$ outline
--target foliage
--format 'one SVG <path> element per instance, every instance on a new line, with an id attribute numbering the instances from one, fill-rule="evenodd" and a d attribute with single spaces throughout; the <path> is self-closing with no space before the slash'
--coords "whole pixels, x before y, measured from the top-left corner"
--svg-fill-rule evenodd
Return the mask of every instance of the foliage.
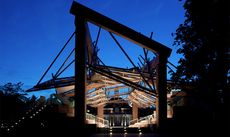
<path id="1" fill-rule="evenodd" d="M 230 24 L 229 19 L 229 4 L 227 0 L 204 0 L 200 1 L 192 0 L 186 0 L 184 4 L 185 14 L 185 19 L 184 23 L 180 25 L 174 34 L 175 38 L 174 44 L 180 48 L 176 52 L 184 56 L 178 61 L 179 65 L 177 69 L 176 73 L 171 72 L 172 74 L 172 80 L 177 83 L 179 83 L 184 86 L 183 91 L 187 90 L 189 93 L 198 98 L 214 109 L 216 109 L 224 104 L 227 105 L 229 98 L 229 93 L 227 92 L 229 89 L 229 55 L 229 28 Z"/>
<path id="2" fill-rule="evenodd" d="M 58 105 L 63 104 L 63 101 L 61 95 L 55 94 L 51 94 L 48 100 L 48 102 L 52 105 Z"/>
<path id="3" fill-rule="evenodd" d="M 0 104 L 1 120 L 8 120 L 12 119 L 21 112 L 21 108 L 25 106 L 25 102 L 26 100 L 25 96 L 22 96 L 26 93 L 22 90 L 21 86 L 24 84 L 20 83 L 15 84 L 9 83 L 6 84 L 0 87 Z"/>
<path id="4" fill-rule="evenodd" d="M 38 103 L 37 98 L 35 95 L 32 95 L 27 101 L 26 103 L 28 107 L 32 107 L 36 105 Z"/>
<path id="5" fill-rule="evenodd" d="M 1 92 L 6 95 L 19 95 L 25 92 L 23 91 L 22 87 L 24 85 L 20 82 L 15 84 L 11 83 L 8 83 L 2 86 L 0 86 L 0 92 Z"/>
<path id="6" fill-rule="evenodd" d="M 25 91 L 22 89 L 23 83 L 20 82 L 15 84 L 13 83 L 8 83 L 4 85 L 0 85 L 0 113 L 1 113 L 0 117 L 0 121 L 10 121 L 16 118 L 22 114 L 27 109 L 34 106 L 36 103 L 36 97 L 34 96 L 30 97 L 32 98 L 28 98 L 24 95 L 27 95 Z"/>

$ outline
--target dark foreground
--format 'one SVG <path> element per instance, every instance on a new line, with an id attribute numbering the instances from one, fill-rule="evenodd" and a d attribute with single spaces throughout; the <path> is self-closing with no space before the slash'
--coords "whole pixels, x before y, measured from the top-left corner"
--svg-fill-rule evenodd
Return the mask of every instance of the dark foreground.
<path id="1" fill-rule="evenodd" d="M 58 113 L 53 112 L 48 108 L 41 113 L 39 113 L 34 116 L 32 115 L 24 116 L 24 118 L 19 119 L 18 124 L 14 123 L 6 128 L 1 125 L 0 132 L 0 137 L 34 137 L 38 136 L 40 137 L 44 136 L 57 137 L 65 137 L 69 136 L 86 137 L 198 137 L 202 136 L 206 137 L 210 136 L 223 137 L 230 137 L 230 130 L 229 125 L 224 124 L 230 122 L 226 119 L 227 122 L 223 123 L 222 120 L 216 121 L 212 121 L 207 118 L 194 116 L 194 113 L 190 112 L 185 115 L 179 115 L 173 119 L 168 119 L 166 122 L 166 127 L 159 132 L 155 125 L 151 125 L 147 128 L 122 128 L 124 127 L 118 128 L 103 128 L 105 129 L 100 128 L 96 128 L 96 125 L 87 125 L 87 127 L 80 127 L 75 123 L 73 118 L 66 117 L 66 115 Z M 201 116 L 203 114 L 200 114 L 196 111 L 199 115 L 197 116 Z"/>

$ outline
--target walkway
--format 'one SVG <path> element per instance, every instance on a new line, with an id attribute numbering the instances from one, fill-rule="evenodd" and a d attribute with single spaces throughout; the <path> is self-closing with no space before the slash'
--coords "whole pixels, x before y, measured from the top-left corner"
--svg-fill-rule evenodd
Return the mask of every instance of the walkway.
<path id="1" fill-rule="evenodd" d="M 150 133 L 142 134 L 141 135 L 137 133 L 133 133 L 123 134 L 116 133 L 111 135 L 101 134 L 95 134 L 89 137 L 174 137 L 172 136 L 166 135 L 162 135 L 154 133 Z"/>

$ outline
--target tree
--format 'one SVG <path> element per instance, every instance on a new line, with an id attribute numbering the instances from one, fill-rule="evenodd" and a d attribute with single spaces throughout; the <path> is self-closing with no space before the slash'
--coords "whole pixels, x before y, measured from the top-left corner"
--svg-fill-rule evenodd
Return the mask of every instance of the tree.
<path id="1" fill-rule="evenodd" d="M 179 65 L 176 73 L 172 73 L 172 80 L 177 83 L 183 85 L 182 89 L 195 98 L 203 102 L 204 106 L 209 108 L 211 115 L 216 115 L 215 119 L 221 118 L 224 114 L 228 118 L 229 108 L 229 63 L 230 65 L 229 58 L 229 39 L 230 25 L 229 4 L 228 0 L 186 0 L 184 4 L 185 14 L 185 20 L 183 24 L 181 24 L 173 35 L 175 36 L 175 40 L 174 44 L 180 48 L 176 52 L 184 56 L 178 61 Z"/>
<path id="2" fill-rule="evenodd" d="M 34 95 L 33 94 L 29 99 L 28 97 L 27 103 L 26 101 L 27 104 L 28 109 L 29 108 L 34 107 L 37 103 L 37 97 Z"/>
<path id="3" fill-rule="evenodd" d="M 11 120 L 15 118 L 19 115 L 20 115 L 20 112 L 22 112 L 22 108 L 24 108 L 26 104 L 27 98 L 23 95 L 25 95 L 24 89 L 23 91 L 22 86 L 23 84 L 19 82 L 19 83 L 16 84 L 8 83 L 2 86 L 0 86 L 0 111 L 1 115 L 0 116 L 0 120 Z"/>

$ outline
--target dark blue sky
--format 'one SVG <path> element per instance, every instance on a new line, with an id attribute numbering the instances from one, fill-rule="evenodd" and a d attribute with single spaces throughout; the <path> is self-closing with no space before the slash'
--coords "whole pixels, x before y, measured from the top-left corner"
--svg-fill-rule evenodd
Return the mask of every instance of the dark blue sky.
<path id="1" fill-rule="evenodd" d="M 75 28 L 74 23 L 74 16 L 69 13 L 72 2 L 72 0 L 6 0 L 0 0 L 0 85 L 10 82 L 23 82 L 26 88 L 27 87 L 35 85 L 51 62 L 73 32 Z M 78 0 L 78 2 L 111 18 L 149 37 L 152 31 L 153 33 L 153 39 L 173 49 L 173 51 L 169 59 L 172 63 L 177 64 L 179 56 L 175 54 L 177 48 L 172 46 L 173 40 L 171 33 L 175 32 L 176 28 L 184 21 L 184 16 L 183 3 L 176 0 Z M 118 48 L 116 47 L 114 42 L 105 30 L 102 33 L 98 45 L 101 50 L 99 51 L 99 55 L 106 65 L 111 65 L 121 67 L 131 67 L 130 64 Z M 140 54 L 143 54 L 142 49 L 120 38 L 118 38 L 121 43 L 135 62 Z M 95 36 L 97 27 L 90 25 L 93 40 L 95 40 Z M 48 75 L 47 79 L 51 78 L 51 71 Z M 73 47 L 73 42 L 71 42 L 71 46 Z M 69 74 L 73 73 L 73 69 Z"/>

